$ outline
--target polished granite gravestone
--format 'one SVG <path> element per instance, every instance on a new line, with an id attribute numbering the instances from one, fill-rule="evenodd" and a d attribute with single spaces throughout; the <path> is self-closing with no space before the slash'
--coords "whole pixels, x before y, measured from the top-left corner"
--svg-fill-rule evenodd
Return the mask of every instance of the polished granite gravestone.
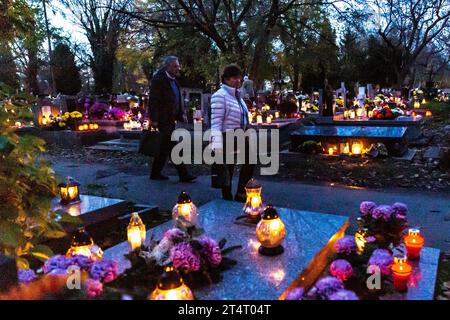
<path id="1" fill-rule="evenodd" d="M 378 127 L 407 127 L 406 135 L 410 141 L 419 137 L 421 133 L 421 126 L 425 123 L 425 119 L 421 116 L 416 117 L 410 116 L 401 116 L 396 119 L 392 120 L 371 120 L 367 117 L 359 119 L 358 118 L 350 120 L 351 119 L 344 119 L 343 114 L 339 115 L 335 115 L 332 119 L 331 124 L 335 125 L 344 126 L 355 126 Z M 330 121 L 326 121 L 319 117 L 316 121 L 316 125 L 330 125 Z"/>
<path id="2" fill-rule="evenodd" d="M 420 260 L 413 261 L 409 260 L 408 262 L 413 268 L 411 277 L 408 283 L 408 288 L 407 292 L 401 293 L 395 293 L 388 295 L 382 296 L 380 300 L 433 300 L 437 278 L 440 250 L 434 248 L 424 247 L 421 252 Z"/>
<path id="3" fill-rule="evenodd" d="M 386 145 L 389 154 L 393 156 L 400 156 L 407 150 L 408 144 L 408 139 L 406 133 L 408 127 L 377 127 L 355 126 L 325 125 L 317 126 L 304 126 L 291 133 L 291 145 L 290 150 L 295 151 L 307 141 L 312 140 L 317 142 L 321 142 L 323 146 L 330 144 L 340 145 L 338 143 L 347 142 L 351 143 L 357 140 L 362 140 L 365 147 L 373 143 L 382 143 Z"/>
<path id="4" fill-rule="evenodd" d="M 80 195 L 81 202 L 65 205 L 61 205 L 59 196 L 52 200 L 52 210 L 67 212 L 69 215 L 81 218 L 82 224 L 94 239 L 102 238 L 112 230 L 124 227 L 127 225 L 132 213 L 136 212 L 140 215 L 157 213 L 159 209 L 157 206 L 135 204 L 129 201 L 88 195 Z M 55 252 L 65 252 L 69 246 L 71 237 L 74 232 L 80 225 L 74 224 L 62 223 L 63 228 L 67 232 L 68 236 L 61 239 L 51 239 L 46 244 L 50 246 Z"/>
<path id="5" fill-rule="evenodd" d="M 334 254 L 333 250 L 335 241 L 342 237 L 349 224 L 348 217 L 282 208 L 277 208 L 280 216 L 286 227 L 286 237 L 283 242 L 284 253 L 274 257 L 263 256 L 258 253 L 259 244 L 255 232 L 256 226 L 247 226 L 235 223 L 235 218 L 242 214 L 242 204 L 223 200 L 216 200 L 199 207 L 199 225 L 205 230 L 205 234 L 219 241 L 223 238 L 227 239 L 226 247 L 240 245 L 242 249 L 235 250 L 226 256 L 237 261 L 237 265 L 223 273 L 223 280 L 219 283 L 197 289 L 194 293 L 197 299 L 204 300 L 274 300 L 280 298 L 289 287 L 301 285 L 306 288 L 311 286 Z M 126 241 L 105 251 L 104 258 L 119 261 L 119 273 L 130 267 L 129 261 L 123 256 L 131 249 Z M 153 236 L 157 239 L 161 238 L 165 231 L 173 227 L 173 220 L 147 231 L 147 240 Z"/>

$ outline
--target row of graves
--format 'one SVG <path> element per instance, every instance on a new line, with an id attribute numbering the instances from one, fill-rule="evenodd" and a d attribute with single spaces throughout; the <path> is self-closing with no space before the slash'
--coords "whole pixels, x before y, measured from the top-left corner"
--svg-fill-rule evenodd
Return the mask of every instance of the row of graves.
<path id="1" fill-rule="evenodd" d="M 290 151 L 316 152 L 333 157 L 361 156 L 374 157 L 384 157 L 389 156 L 412 159 L 415 151 L 408 148 L 409 143 L 420 138 L 422 134 L 421 129 L 424 122 L 432 118 L 432 112 L 423 106 L 427 103 L 422 90 L 413 90 L 411 99 L 407 99 L 401 96 L 399 92 L 392 92 L 386 91 L 375 94 L 371 86 L 359 87 L 359 94 L 353 100 L 347 101 L 345 87 L 343 84 L 341 89 L 337 91 L 338 96 L 335 97 L 332 114 L 324 115 L 325 106 L 320 95 L 319 112 L 314 119 L 291 134 L 291 140 Z"/>
<path id="2" fill-rule="evenodd" d="M 53 201 L 52 210 L 81 218 L 81 225 L 63 224 L 70 237 L 49 243 L 56 254 L 44 260 L 42 264 L 31 264 L 29 268 L 16 270 L 16 261 L 0 256 L 0 299 L 126 299 L 177 300 L 432 300 L 435 289 L 439 250 L 427 247 L 426 232 L 408 224 L 408 206 L 402 202 L 388 205 L 364 201 L 357 209 L 362 214 L 355 223 L 344 216 L 284 208 L 265 203 L 262 184 L 253 179 L 246 186 L 247 198 L 245 204 L 230 201 L 216 200 L 197 207 L 186 190 L 180 194 L 172 210 L 172 219 L 147 231 L 145 222 L 147 217 L 157 215 L 158 207 L 137 205 L 124 200 L 103 198 L 80 194 L 80 185 L 73 178 L 60 185 L 60 196 Z M 124 229 L 125 238 L 114 237 L 114 243 L 105 249 L 97 245 L 97 240 L 117 227 Z M 81 290 L 71 290 L 68 285 L 77 274 L 81 280 Z M 356 224 L 357 233 L 351 234 L 346 231 L 352 223 Z"/>

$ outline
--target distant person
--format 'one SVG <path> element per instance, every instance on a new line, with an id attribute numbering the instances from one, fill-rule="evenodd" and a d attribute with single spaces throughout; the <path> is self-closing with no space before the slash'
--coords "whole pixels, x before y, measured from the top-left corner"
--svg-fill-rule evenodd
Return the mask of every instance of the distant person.
<path id="1" fill-rule="evenodd" d="M 247 94 L 249 98 L 253 103 L 255 101 L 254 82 L 251 80 L 250 80 L 248 76 L 245 76 L 244 79 L 241 89 L 242 95 L 244 98 Z"/>
<path id="2" fill-rule="evenodd" d="M 248 109 L 243 99 L 242 93 L 240 89 L 242 73 L 241 69 L 236 65 L 232 64 L 225 67 L 222 76 L 222 87 L 214 93 L 211 99 L 211 129 L 214 130 L 212 140 L 212 146 L 215 152 L 218 152 L 224 155 L 227 153 L 233 153 L 238 151 L 245 152 L 245 164 L 243 164 L 240 172 L 237 190 L 234 200 L 242 202 L 246 201 L 245 187 L 248 182 L 253 176 L 255 164 L 250 164 L 249 157 L 250 150 L 248 137 L 246 137 L 245 150 L 238 150 L 235 143 L 235 150 L 226 150 L 226 134 L 235 130 L 240 129 L 246 130 L 249 126 Z M 222 186 L 222 197 L 226 200 L 233 200 L 232 189 L 231 183 L 235 165 L 234 163 L 227 163 L 223 168 L 227 171 L 225 175 L 228 179 L 227 183 Z"/>
<path id="3" fill-rule="evenodd" d="M 171 136 L 176 126 L 176 121 L 184 121 L 185 115 L 180 87 L 176 79 L 180 74 L 181 67 L 178 58 L 174 56 L 169 56 L 164 59 L 163 67 L 152 77 L 149 100 L 149 109 L 150 125 L 160 131 L 161 136 L 161 140 L 159 152 L 155 157 L 152 165 L 150 179 L 155 180 L 167 180 L 169 178 L 161 173 L 170 154 L 176 142 L 171 141 Z M 189 173 L 184 163 L 179 165 L 175 165 L 181 182 L 191 182 L 197 178 Z"/>

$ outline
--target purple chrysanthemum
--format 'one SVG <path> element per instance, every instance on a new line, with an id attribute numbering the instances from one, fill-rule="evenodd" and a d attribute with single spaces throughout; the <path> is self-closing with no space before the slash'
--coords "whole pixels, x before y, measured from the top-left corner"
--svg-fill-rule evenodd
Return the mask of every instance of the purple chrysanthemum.
<path id="1" fill-rule="evenodd" d="M 110 260 L 103 260 L 95 262 L 92 266 L 90 272 L 92 279 L 102 281 L 106 283 L 110 282 L 116 279 L 118 275 L 119 271 L 118 264 L 116 261 Z"/>
<path id="2" fill-rule="evenodd" d="M 375 249 L 368 263 L 369 267 L 374 266 L 378 267 L 379 268 L 382 275 L 389 275 L 391 272 L 391 267 L 393 262 L 393 258 L 391 254 L 388 250 L 384 249 Z"/>
<path id="3" fill-rule="evenodd" d="M 286 300 L 302 300 L 303 298 L 304 293 L 304 289 L 302 287 L 298 287 L 296 288 L 291 290 L 286 294 L 285 299 Z"/>
<path id="4" fill-rule="evenodd" d="M 18 272 L 18 279 L 20 283 L 24 283 L 27 284 L 33 281 L 37 278 L 37 276 L 34 270 L 30 269 L 19 269 Z"/>
<path id="5" fill-rule="evenodd" d="M 376 237 L 372 236 L 369 236 L 365 238 L 366 242 L 367 243 L 371 243 L 376 242 Z"/>
<path id="6" fill-rule="evenodd" d="M 406 204 L 398 202 L 392 205 L 392 212 L 395 218 L 399 220 L 405 220 L 406 222 L 408 212 L 408 208 Z"/>
<path id="7" fill-rule="evenodd" d="M 168 230 L 164 233 L 163 238 L 170 240 L 172 242 L 178 242 L 183 240 L 187 238 L 187 236 L 185 232 L 178 228 L 173 228 Z"/>
<path id="8" fill-rule="evenodd" d="M 170 252 L 170 260 L 172 261 L 174 268 L 179 269 L 183 269 L 187 271 L 198 271 L 200 268 L 200 257 L 194 253 L 192 248 L 190 244 L 186 243 L 180 243 L 172 248 Z"/>
<path id="9" fill-rule="evenodd" d="M 346 281 L 347 280 L 351 277 L 353 273 L 353 269 L 351 265 L 348 261 L 343 259 L 333 261 L 330 267 L 330 273 L 334 276 L 342 281 Z"/>
<path id="10" fill-rule="evenodd" d="M 202 237 L 199 241 L 200 244 L 202 248 L 201 248 L 200 252 L 203 257 L 213 266 L 216 267 L 221 263 L 222 259 L 221 249 L 220 248 L 218 244 L 215 240 L 208 237 Z"/>
<path id="11" fill-rule="evenodd" d="M 329 296 L 338 291 L 344 289 L 344 286 L 342 282 L 338 279 L 334 277 L 327 277 L 320 279 L 311 290 L 309 294 L 308 295 L 315 298 L 319 297 L 323 300 L 328 300 Z"/>
<path id="12" fill-rule="evenodd" d="M 90 298 L 95 298 L 102 295 L 103 291 L 103 285 L 100 281 L 92 279 L 88 279 L 85 281 L 86 293 L 87 297 Z"/>
<path id="13" fill-rule="evenodd" d="M 54 270 L 58 269 L 62 270 L 66 270 L 69 265 L 69 259 L 68 259 L 63 255 L 55 255 L 46 260 L 43 267 L 43 271 L 45 274 L 49 273 Z"/>
<path id="14" fill-rule="evenodd" d="M 378 206 L 372 210 L 372 217 L 377 220 L 382 220 L 387 221 L 391 218 L 392 214 L 393 211 L 391 206 L 387 205 L 380 205 Z"/>
<path id="15" fill-rule="evenodd" d="M 348 290 L 339 290 L 332 294 L 327 298 L 330 300 L 359 300 L 358 296 L 352 291 Z"/>
<path id="16" fill-rule="evenodd" d="M 348 255 L 352 254 L 352 253 L 357 251 L 357 245 L 354 237 L 352 236 L 347 235 L 337 241 L 335 247 L 337 253 Z"/>
<path id="17" fill-rule="evenodd" d="M 69 265 L 75 265 L 79 267 L 81 269 L 87 271 L 89 271 L 92 266 L 93 262 L 90 258 L 82 255 L 73 255 L 69 260 Z"/>
<path id="18" fill-rule="evenodd" d="M 370 201 L 365 201 L 360 204 L 360 211 L 363 216 L 366 216 L 371 214 L 373 209 L 377 206 L 376 205 L 374 202 Z"/>

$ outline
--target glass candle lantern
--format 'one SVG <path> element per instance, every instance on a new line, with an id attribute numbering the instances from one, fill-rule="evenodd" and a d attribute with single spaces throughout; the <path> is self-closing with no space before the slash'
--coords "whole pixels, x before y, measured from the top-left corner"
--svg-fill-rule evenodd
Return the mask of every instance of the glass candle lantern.
<path id="1" fill-rule="evenodd" d="M 264 211 L 261 219 L 256 228 L 256 232 L 257 238 L 261 245 L 258 250 L 260 254 L 265 255 L 271 256 L 280 254 L 284 252 L 284 248 L 280 245 L 286 235 L 285 227 L 278 214 L 274 207 L 269 204 Z"/>
<path id="2" fill-rule="evenodd" d="M 348 119 L 349 117 L 349 111 L 347 110 L 345 110 L 343 114 L 344 119 Z"/>
<path id="3" fill-rule="evenodd" d="M 412 273 L 412 268 L 410 264 L 408 264 L 406 256 L 402 256 L 400 257 L 395 257 L 394 259 L 394 263 L 391 268 L 394 282 L 394 289 L 399 292 L 403 292 L 407 290 L 407 284 L 409 280 Z"/>
<path id="4" fill-rule="evenodd" d="M 67 177 L 66 180 L 58 185 L 60 197 L 61 198 L 60 202 L 62 205 L 66 205 L 74 203 L 80 202 L 79 188 L 80 184 L 74 179 L 71 177 Z"/>
<path id="5" fill-rule="evenodd" d="M 352 155 L 358 156 L 362 155 L 363 151 L 363 146 L 361 142 L 354 142 L 353 144 L 352 142 L 352 147 L 351 149 Z"/>
<path id="6" fill-rule="evenodd" d="M 169 266 L 164 269 L 164 270 L 159 280 L 156 289 L 148 296 L 149 300 L 194 300 L 193 294 L 189 287 L 185 285 L 182 279 L 177 271 L 173 267 Z"/>
<path id="7" fill-rule="evenodd" d="M 349 113 L 349 118 L 351 119 L 355 119 L 356 118 L 356 114 L 355 110 L 350 110 Z"/>
<path id="8" fill-rule="evenodd" d="M 146 228 L 144 224 L 138 214 L 139 213 L 133 213 L 128 226 L 127 229 L 127 235 L 128 241 L 131 247 L 132 252 L 133 251 L 141 247 L 141 245 L 145 242 L 146 236 Z"/>
<path id="9" fill-rule="evenodd" d="M 245 188 L 246 192 L 246 202 L 244 206 L 243 211 L 246 217 L 248 222 L 256 223 L 260 220 L 263 209 L 263 205 L 261 195 L 262 187 L 256 179 L 252 178 L 247 184 Z"/>
<path id="10" fill-rule="evenodd" d="M 257 115 L 256 120 L 257 124 L 262 124 L 263 122 L 263 120 L 262 115 Z"/>
<path id="11" fill-rule="evenodd" d="M 361 118 L 362 118 L 364 109 L 362 108 L 357 108 L 356 111 L 356 117 Z"/>
<path id="12" fill-rule="evenodd" d="M 279 111 L 276 111 L 275 114 L 275 119 L 277 119 L 281 116 L 280 115 Z"/>
<path id="13" fill-rule="evenodd" d="M 368 229 L 366 228 L 359 228 L 355 234 L 355 241 L 357 245 L 358 249 L 358 251 L 360 254 L 364 252 L 364 250 L 366 242 L 366 238 L 368 231 Z"/>
<path id="14" fill-rule="evenodd" d="M 331 146 L 329 149 L 328 147 L 328 155 L 332 156 L 334 154 L 334 150 Z"/>
<path id="15" fill-rule="evenodd" d="M 101 260 L 103 256 L 103 252 L 94 242 L 92 238 L 83 226 L 77 229 L 77 230 L 72 239 L 71 246 L 67 252 L 65 257 L 69 258 L 76 255 L 82 255 L 90 258 L 91 260 L 96 261 Z"/>
<path id="16" fill-rule="evenodd" d="M 424 239 L 421 235 L 419 229 L 409 229 L 408 231 L 408 235 L 404 238 L 404 242 L 407 250 L 407 254 L 409 259 L 414 260 L 418 259 L 420 257 L 420 253 L 424 244 Z"/>
<path id="17" fill-rule="evenodd" d="M 415 109 L 419 109 L 420 107 L 420 102 L 419 101 L 415 101 L 414 103 L 414 107 Z"/>
<path id="18" fill-rule="evenodd" d="M 172 211 L 172 217 L 174 220 L 177 227 L 189 228 L 194 227 L 197 223 L 198 214 L 197 213 L 197 207 L 193 204 L 192 200 L 188 194 L 183 191 L 179 196 L 177 202 Z"/>
<path id="19" fill-rule="evenodd" d="M 253 116 L 252 112 L 248 112 L 248 115 L 249 123 L 252 123 L 253 121 Z"/>
<path id="20" fill-rule="evenodd" d="M 269 124 L 273 123 L 272 122 L 272 119 L 269 115 L 266 119 L 266 123 Z"/>
<path id="21" fill-rule="evenodd" d="M 432 112 L 430 111 L 426 111 L 426 117 L 431 117 L 432 116 Z"/>

